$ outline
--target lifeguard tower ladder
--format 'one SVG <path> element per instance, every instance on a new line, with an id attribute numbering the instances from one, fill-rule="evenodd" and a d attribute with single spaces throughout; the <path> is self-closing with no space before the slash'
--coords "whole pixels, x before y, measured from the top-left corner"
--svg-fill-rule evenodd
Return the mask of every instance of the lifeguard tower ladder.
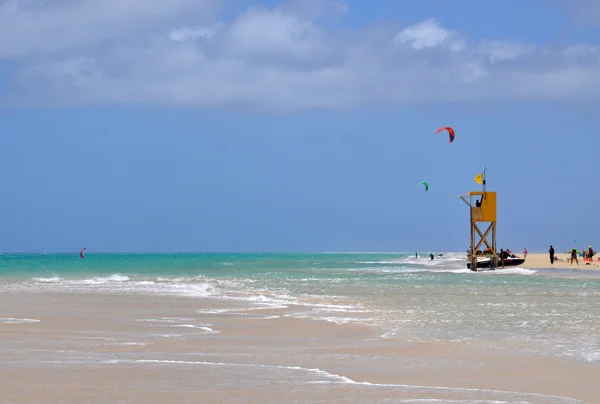
<path id="1" fill-rule="evenodd" d="M 482 191 L 469 192 L 467 196 L 459 196 L 470 208 L 470 246 L 467 257 L 471 271 L 477 271 L 477 257 L 490 258 L 489 269 L 496 269 L 498 266 L 498 257 L 496 247 L 496 192 L 490 192 L 486 190 L 485 170 L 481 175 Z M 487 228 L 484 233 L 480 229 L 478 223 L 489 223 Z M 480 251 L 482 244 L 485 244 L 489 252 L 485 253 Z M 491 236 L 491 240 L 487 238 Z"/>

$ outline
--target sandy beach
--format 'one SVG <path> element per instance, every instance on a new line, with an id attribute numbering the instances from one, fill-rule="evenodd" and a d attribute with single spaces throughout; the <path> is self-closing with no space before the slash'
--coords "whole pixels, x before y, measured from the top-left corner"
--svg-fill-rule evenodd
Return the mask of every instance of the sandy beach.
<path id="1" fill-rule="evenodd" d="M 570 255 L 565 253 L 555 253 L 555 260 L 553 264 L 550 263 L 549 254 L 528 254 L 525 263 L 519 266 L 522 267 L 532 269 L 552 268 L 559 269 L 577 269 L 600 270 L 600 262 L 597 255 L 594 258 L 593 262 L 584 261 L 582 257 L 578 257 L 579 262 L 577 265 L 574 261 L 572 265 L 570 262 Z M 520 253 L 519 256 L 523 257 Z"/>
<path id="2" fill-rule="evenodd" d="M 483 349 L 466 343 L 381 339 L 379 328 L 285 317 L 288 309 L 222 311 L 225 302 L 207 298 L 161 297 L 66 293 L 6 293 L 0 294 L 2 317 L 0 327 L 0 390 L 5 403 L 297 403 L 383 403 L 422 399 L 464 402 L 511 402 L 550 403 L 600 403 L 600 367 L 567 360 L 528 356 L 501 344 Z"/>

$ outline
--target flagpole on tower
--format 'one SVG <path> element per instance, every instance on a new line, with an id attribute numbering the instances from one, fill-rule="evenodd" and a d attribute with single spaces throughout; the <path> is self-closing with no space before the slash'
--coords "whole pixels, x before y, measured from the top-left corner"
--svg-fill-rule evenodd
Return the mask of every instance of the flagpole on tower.
<path id="1" fill-rule="evenodd" d="M 482 189 L 484 193 L 484 197 L 485 197 L 486 189 L 486 175 L 487 167 L 484 167 L 483 174 Z"/>

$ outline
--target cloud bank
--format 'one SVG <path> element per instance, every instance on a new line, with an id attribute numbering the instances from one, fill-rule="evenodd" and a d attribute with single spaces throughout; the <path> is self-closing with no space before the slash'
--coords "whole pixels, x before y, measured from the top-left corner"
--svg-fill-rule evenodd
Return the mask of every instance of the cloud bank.
<path id="1" fill-rule="evenodd" d="M 319 1 L 291 2 L 275 7 L 250 7 L 232 16 L 223 9 L 226 3 L 209 0 L 179 0 L 159 1 L 137 0 L 5 0 L 0 6 L 0 101 L 3 105 L 42 106 L 101 104 L 150 104 L 199 107 L 242 106 L 284 110 L 308 108 L 350 108 L 368 105 L 404 105 L 417 103 L 507 99 L 543 100 L 600 98 L 600 46 L 584 43 L 555 47 L 542 47 L 493 38 L 470 42 L 455 28 L 443 26 L 433 18 L 394 29 L 382 26 L 351 30 L 334 23 L 353 11 L 341 3 Z"/>

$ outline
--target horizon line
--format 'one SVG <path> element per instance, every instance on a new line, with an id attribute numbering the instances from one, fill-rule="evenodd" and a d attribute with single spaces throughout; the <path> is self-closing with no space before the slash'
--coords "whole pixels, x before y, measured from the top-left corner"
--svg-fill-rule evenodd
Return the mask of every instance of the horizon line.
<path id="1" fill-rule="evenodd" d="M 85 255 L 112 254 L 413 254 L 413 251 L 143 251 L 139 252 L 131 251 L 99 251 L 93 252 L 86 250 Z M 65 251 L 43 252 L 35 252 L 0 252 L 0 255 L 72 255 L 78 255 L 80 251 Z M 457 251 L 436 251 L 436 253 L 461 253 Z M 428 255 L 430 250 L 427 250 Z"/>

